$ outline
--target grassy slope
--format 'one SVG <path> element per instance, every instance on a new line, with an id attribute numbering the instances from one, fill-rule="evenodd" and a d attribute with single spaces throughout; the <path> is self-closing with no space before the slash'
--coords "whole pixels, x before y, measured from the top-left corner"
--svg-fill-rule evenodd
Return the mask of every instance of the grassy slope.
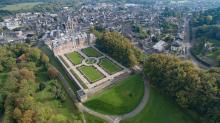
<path id="1" fill-rule="evenodd" d="M 133 118 L 120 122 L 123 123 L 195 123 L 195 122 L 191 117 L 189 114 L 185 113 L 185 111 L 180 108 L 175 104 L 174 104 L 167 98 L 162 95 L 157 91 L 155 89 L 151 88 L 149 101 L 142 112 L 141 112 L 136 116 Z"/>
<path id="2" fill-rule="evenodd" d="M 89 57 L 99 57 L 103 55 L 98 52 L 98 51 L 91 47 L 87 48 L 86 48 L 81 51 Z"/>
<path id="3" fill-rule="evenodd" d="M 103 59 L 101 59 L 100 64 L 99 64 L 102 68 L 108 72 L 108 73 L 113 74 L 120 71 L 121 69 L 119 66 L 113 63 L 111 63 L 113 62 L 106 58 Z"/>
<path id="4" fill-rule="evenodd" d="M 10 5 L 6 5 L 5 7 L 1 8 L 0 9 L 3 10 L 13 11 L 24 10 L 29 10 L 33 8 L 35 6 L 39 4 L 42 4 L 42 2 L 32 2 L 28 3 L 21 3 Z"/>
<path id="5" fill-rule="evenodd" d="M 107 114 L 122 114 L 127 113 L 131 111 L 138 105 L 142 98 L 144 94 L 144 83 L 141 76 L 139 75 L 132 75 L 125 79 L 120 82 L 119 83 L 119 84 L 95 96 L 87 102 L 84 104 L 88 107 L 98 112 L 104 113 Z"/>
<path id="6" fill-rule="evenodd" d="M 41 50 L 46 54 L 47 54 L 50 60 L 50 63 L 57 68 L 68 82 L 70 86 L 74 91 L 78 90 L 77 86 L 75 84 L 74 86 L 74 81 L 70 79 L 65 71 L 64 67 L 62 65 L 59 61 L 53 54 L 51 50 L 46 46 L 44 45 L 45 46 L 41 47 Z"/>
<path id="7" fill-rule="evenodd" d="M 83 59 L 83 58 L 80 54 L 76 52 L 71 52 L 73 53 L 67 54 L 68 59 L 75 65 L 77 65 L 81 63 Z"/>
<path id="8" fill-rule="evenodd" d="M 95 117 L 87 113 L 84 113 L 85 118 L 88 123 L 109 123 L 101 119 Z"/>
<path id="9" fill-rule="evenodd" d="M 94 68 L 95 67 L 90 66 L 83 66 L 78 69 L 92 82 L 95 82 L 105 77 L 103 76 L 105 75 L 101 75 L 103 74 Z"/>

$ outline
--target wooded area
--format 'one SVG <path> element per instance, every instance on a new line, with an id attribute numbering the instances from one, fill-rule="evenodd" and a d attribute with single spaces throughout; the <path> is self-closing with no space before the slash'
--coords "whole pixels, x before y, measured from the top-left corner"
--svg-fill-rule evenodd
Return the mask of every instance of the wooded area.
<path id="1" fill-rule="evenodd" d="M 201 121 L 205 122 L 214 123 L 220 121 L 220 105 L 219 101 L 220 97 L 220 69 L 213 69 L 208 71 L 204 71 L 195 67 L 192 63 L 186 61 L 182 61 L 174 56 L 159 54 L 155 55 L 152 55 L 148 57 L 145 63 L 144 68 L 144 72 L 147 77 L 150 81 L 152 85 L 153 85 L 159 89 L 164 93 L 165 93 L 175 100 L 181 107 L 192 110 L 198 113 L 201 117 Z"/>
<path id="2" fill-rule="evenodd" d="M 96 47 L 101 51 L 107 54 L 113 58 L 120 63 L 127 67 L 131 67 L 135 65 L 137 65 L 140 60 L 141 52 L 137 49 L 131 44 L 131 41 L 120 34 L 121 33 L 115 32 L 111 32 L 105 31 L 107 32 L 102 32 L 104 33 L 100 36 L 98 38 L 96 42 Z"/>

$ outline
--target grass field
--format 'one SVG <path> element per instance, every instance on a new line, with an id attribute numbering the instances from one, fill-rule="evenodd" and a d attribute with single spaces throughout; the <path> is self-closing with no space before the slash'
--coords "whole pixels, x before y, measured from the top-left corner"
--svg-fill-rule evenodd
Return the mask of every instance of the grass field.
<path id="1" fill-rule="evenodd" d="M 119 82 L 119 84 L 109 89 L 108 89 L 101 93 L 95 96 L 85 103 L 83 104 L 86 106 L 91 109 L 101 113 L 107 114 L 111 114 L 115 115 L 118 114 L 122 114 L 127 113 L 133 110 L 140 102 L 143 97 L 144 93 L 144 83 L 142 79 L 141 75 L 133 75 Z"/>
<path id="2" fill-rule="evenodd" d="M 82 52 L 88 56 L 89 57 L 101 57 L 102 55 L 102 54 L 98 52 L 98 51 L 91 47 L 83 49 L 82 48 Z"/>
<path id="3" fill-rule="evenodd" d="M 37 5 L 42 4 L 42 2 L 31 2 L 27 3 L 21 3 L 10 5 L 6 5 L 5 7 L 1 8 L 0 9 L 1 10 L 15 11 L 24 10 L 29 10 L 33 8 L 33 7 Z"/>
<path id="4" fill-rule="evenodd" d="M 66 55 L 71 62 L 75 65 L 81 64 L 81 63 L 83 59 L 83 57 L 77 52 L 74 52 L 70 53 Z"/>
<path id="5" fill-rule="evenodd" d="M 87 113 L 84 113 L 85 118 L 88 123 L 109 123 L 101 119 L 95 117 Z"/>
<path id="6" fill-rule="evenodd" d="M 100 66 L 107 72 L 110 74 L 113 74 L 122 70 L 122 68 L 121 68 L 117 65 L 115 64 L 110 60 L 106 58 L 102 59 L 101 58 L 99 65 Z"/>
<path id="7" fill-rule="evenodd" d="M 150 96 L 149 101 L 143 110 L 138 115 L 133 118 L 129 119 L 125 121 L 119 122 L 122 123 L 196 123 L 190 115 L 183 110 L 178 107 L 177 105 L 172 103 L 169 99 L 162 95 L 156 90 L 152 88 L 151 88 L 150 92 Z"/>
<path id="8" fill-rule="evenodd" d="M 83 66 L 79 67 L 80 72 L 92 83 L 96 82 L 97 81 L 102 79 L 103 77 L 104 79 L 104 75 L 94 67 L 92 66 Z"/>

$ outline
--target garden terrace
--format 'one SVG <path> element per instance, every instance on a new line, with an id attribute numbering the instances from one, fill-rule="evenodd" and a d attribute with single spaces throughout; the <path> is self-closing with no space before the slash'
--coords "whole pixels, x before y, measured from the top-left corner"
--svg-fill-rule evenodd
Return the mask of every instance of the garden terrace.
<path id="1" fill-rule="evenodd" d="M 73 52 L 71 53 L 70 53 L 66 55 L 68 59 L 72 62 L 72 64 L 76 65 L 81 64 L 83 59 L 84 59 L 83 56 L 82 56 L 77 52 Z"/>
<path id="2" fill-rule="evenodd" d="M 112 61 L 107 58 L 102 58 L 104 59 L 100 59 L 100 61 L 99 66 L 105 70 L 107 72 L 112 75 L 113 74 L 114 74 L 122 70 L 123 69 L 116 64 L 112 62 Z"/>
<path id="3" fill-rule="evenodd" d="M 86 78 L 89 82 L 93 83 L 98 81 L 104 78 L 105 76 L 93 66 L 82 66 L 77 69 L 86 77 Z"/>
<path id="4" fill-rule="evenodd" d="M 95 49 L 91 47 L 86 48 L 81 50 L 83 53 L 89 57 L 101 57 L 102 55 L 100 52 Z"/>

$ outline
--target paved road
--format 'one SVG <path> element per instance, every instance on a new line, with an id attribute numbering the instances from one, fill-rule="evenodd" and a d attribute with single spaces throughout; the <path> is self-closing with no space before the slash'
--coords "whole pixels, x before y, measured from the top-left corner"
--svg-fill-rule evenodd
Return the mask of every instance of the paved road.
<path id="1" fill-rule="evenodd" d="M 131 118 L 135 116 L 141 112 L 144 108 L 148 101 L 149 97 L 150 90 L 149 85 L 149 84 L 146 80 L 144 83 L 145 88 L 144 95 L 144 96 L 140 103 L 132 112 L 119 116 L 120 120 L 123 120 Z"/>
<path id="2" fill-rule="evenodd" d="M 133 117 L 140 113 L 144 108 L 148 101 L 149 97 L 150 87 L 149 89 L 149 84 L 146 80 L 144 83 L 145 88 L 144 95 L 144 96 L 139 105 L 132 111 L 126 114 L 122 115 L 105 115 L 94 111 L 84 106 L 83 104 L 79 103 L 78 106 L 81 111 L 83 111 L 88 112 L 88 113 L 100 118 L 105 120 L 111 123 L 118 123 L 122 120 L 128 119 Z"/>
<path id="3" fill-rule="evenodd" d="M 185 21 L 185 33 L 186 31 L 185 35 L 185 39 L 184 40 L 186 44 L 187 49 L 187 53 L 186 56 L 196 65 L 201 68 L 205 69 L 209 69 L 210 67 L 204 64 L 199 61 L 191 54 L 190 50 L 192 46 L 192 43 L 191 45 L 192 41 L 190 39 L 190 32 L 189 25 L 189 21 L 187 18 Z"/>

